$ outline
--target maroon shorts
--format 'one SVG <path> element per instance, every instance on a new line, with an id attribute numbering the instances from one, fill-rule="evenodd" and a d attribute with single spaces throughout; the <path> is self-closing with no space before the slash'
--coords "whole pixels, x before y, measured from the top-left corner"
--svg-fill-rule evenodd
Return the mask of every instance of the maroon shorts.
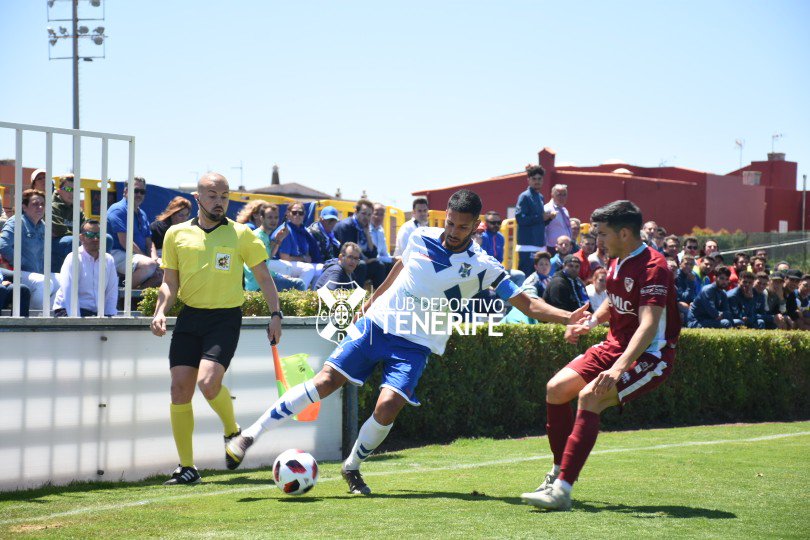
<path id="1" fill-rule="evenodd" d="M 645 352 L 639 357 L 621 377 L 617 384 L 618 397 L 621 403 L 627 403 L 653 390 L 665 381 L 672 372 L 675 354 L 675 349 L 667 346 L 657 355 Z M 602 372 L 612 367 L 624 351 L 615 343 L 602 342 L 589 348 L 586 352 L 572 360 L 566 367 L 576 371 L 588 384 Z"/>

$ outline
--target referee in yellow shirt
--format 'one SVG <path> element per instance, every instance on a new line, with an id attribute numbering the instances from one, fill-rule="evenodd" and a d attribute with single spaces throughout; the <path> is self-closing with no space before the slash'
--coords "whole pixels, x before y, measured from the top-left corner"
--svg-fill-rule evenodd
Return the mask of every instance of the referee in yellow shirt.
<path id="1" fill-rule="evenodd" d="M 194 420 L 191 402 L 196 384 L 222 421 L 226 443 L 240 431 L 235 419 L 231 397 L 222 380 L 237 347 L 242 320 L 241 307 L 244 299 L 242 286 L 243 264 L 252 270 L 271 311 L 271 321 L 267 328 L 268 339 L 273 343 L 280 341 L 282 313 L 279 309 L 278 293 L 266 265 L 267 253 L 263 244 L 248 228 L 225 217 L 229 200 L 228 181 L 221 174 L 207 173 L 199 179 L 197 189 L 198 217 L 189 221 L 170 227 L 165 235 L 162 259 L 164 273 L 151 329 L 157 337 L 166 334 L 166 312 L 178 297 L 186 304 L 177 319 L 171 342 L 169 355 L 171 376 L 171 423 L 180 463 L 165 485 L 195 484 L 202 480 L 194 464 L 192 439 Z"/>

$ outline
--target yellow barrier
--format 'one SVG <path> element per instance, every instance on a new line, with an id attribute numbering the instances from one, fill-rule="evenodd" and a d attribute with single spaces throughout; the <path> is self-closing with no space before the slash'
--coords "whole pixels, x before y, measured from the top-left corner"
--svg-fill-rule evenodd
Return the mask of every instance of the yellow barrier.
<path id="1" fill-rule="evenodd" d="M 390 254 L 394 252 L 398 230 L 405 222 L 405 214 L 401 209 L 390 206 L 386 206 L 386 213 L 383 222 L 385 225 L 386 238 Z M 316 207 L 315 220 L 319 219 L 321 209 L 327 206 L 333 206 L 338 212 L 340 220 L 352 216 L 355 212 L 356 202 L 341 200 L 326 200 L 320 200 L 316 202 Z"/>
<path id="2" fill-rule="evenodd" d="M 273 204 L 289 204 L 296 201 L 296 199 L 283 196 L 275 195 L 251 193 L 234 191 L 229 193 L 229 200 L 246 203 L 255 200 L 261 200 Z"/>
<path id="3" fill-rule="evenodd" d="M 519 261 L 516 249 L 517 245 L 517 221 L 513 218 L 509 218 L 504 220 L 503 220 L 500 231 L 504 236 L 504 259 L 503 264 L 505 268 L 517 270 Z"/>

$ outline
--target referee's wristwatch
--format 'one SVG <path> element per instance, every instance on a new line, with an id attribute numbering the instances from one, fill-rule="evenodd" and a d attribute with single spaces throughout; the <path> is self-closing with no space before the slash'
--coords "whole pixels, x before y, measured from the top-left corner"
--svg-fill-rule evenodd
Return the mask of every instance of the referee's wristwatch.
<path id="1" fill-rule="evenodd" d="M 276 311 L 275 311 L 270 314 L 270 318 L 277 316 L 281 321 L 284 317 L 283 312 L 280 310 Z"/>

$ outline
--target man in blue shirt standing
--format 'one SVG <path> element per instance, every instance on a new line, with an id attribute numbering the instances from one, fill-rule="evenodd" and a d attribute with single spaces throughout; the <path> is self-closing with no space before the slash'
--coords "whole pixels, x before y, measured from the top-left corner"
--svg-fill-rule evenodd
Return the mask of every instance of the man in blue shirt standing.
<path id="1" fill-rule="evenodd" d="M 370 222 L 373 210 L 373 204 L 368 199 L 361 199 L 356 203 L 354 215 L 337 223 L 334 229 L 334 233 L 342 245 L 348 242 L 353 242 L 359 245 L 362 251 L 362 258 L 355 272 L 355 280 L 362 286 L 366 279 L 370 279 L 375 288 L 379 287 L 385 279 L 385 266 L 378 260 L 379 253 L 370 231 Z"/>
<path id="2" fill-rule="evenodd" d="M 146 212 L 139 207 L 144 201 L 146 193 L 146 180 L 141 177 L 134 177 L 134 186 L 133 235 L 132 256 L 132 288 L 158 286 L 162 280 L 162 273 L 159 269 L 156 251 L 153 255 L 150 225 Z M 126 274 L 127 203 L 128 190 L 125 186 L 122 199 L 109 207 L 107 217 L 108 232 L 112 235 L 113 245 L 110 252 L 116 264 L 116 269 L 119 274 Z"/>
<path id="3" fill-rule="evenodd" d="M 485 222 L 486 228 L 481 237 L 481 248 L 487 253 L 495 258 L 499 262 L 503 264 L 505 239 L 502 233 L 499 232 L 502 222 L 500 214 L 495 211 L 488 211 L 485 216 Z M 526 279 L 526 274 L 519 270 L 506 269 L 510 273 L 510 278 L 519 288 Z"/>
<path id="4" fill-rule="evenodd" d="M 544 211 L 544 199 L 540 191 L 542 187 L 545 171 L 541 165 L 528 165 L 526 169 L 528 184 L 528 189 L 519 195 L 515 211 L 515 218 L 517 222 L 517 249 L 519 257 L 518 269 L 527 275 L 533 273 L 533 255 L 538 251 L 546 251 L 545 221 L 553 217 Z"/>

